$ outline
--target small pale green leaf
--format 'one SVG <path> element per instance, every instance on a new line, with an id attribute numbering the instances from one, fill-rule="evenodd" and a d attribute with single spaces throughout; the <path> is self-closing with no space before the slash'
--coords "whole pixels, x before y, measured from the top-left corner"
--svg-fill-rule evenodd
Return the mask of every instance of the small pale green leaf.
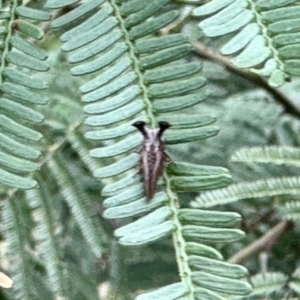
<path id="1" fill-rule="evenodd" d="M 91 61 L 86 62 L 79 65 L 71 69 L 72 74 L 76 76 L 81 75 L 92 73 L 101 69 L 105 67 L 115 61 L 127 51 L 127 45 L 124 43 L 120 43 L 116 45 L 111 49 L 104 54 Z"/>
<path id="2" fill-rule="evenodd" d="M 24 101 L 35 104 L 47 104 L 49 100 L 49 99 L 44 96 L 30 90 L 20 85 L 13 84 L 8 82 L 6 82 L 2 84 L 2 91 L 8 95 L 14 97 L 15 97 Z"/>
<path id="3" fill-rule="evenodd" d="M 248 282 L 240 280 L 231 279 L 214 275 L 204 272 L 193 272 L 192 277 L 193 282 L 198 286 L 204 288 L 206 288 L 210 290 L 222 293 L 237 295 L 245 295 L 249 294 L 252 290 L 251 286 Z"/>
<path id="4" fill-rule="evenodd" d="M 174 222 L 172 221 L 165 221 L 163 223 L 149 227 L 144 228 L 138 231 L 137 231 L 130 235 L 126 235 L 121 237 L 118 242 L 123 245 L 130 246 L 138 246 L 143 245 L 154 242 L 161 238 L 171 234 L 174 229 Z"/>
<path id="5" fill-rule="evenodd" d="M 185 224 L 204 226 L 212 227 L 216 228 L 233 227 L 241 221 L 241 217 L 238 213 L 232 212 L 224 212 L 212 211 L 200 210 L 185 208 L 187 209 L 180 209 L 178 217 L 184 225 Z"/>
<path id="6" fill-rule="evenodd" d="M 76 20 L 93 10 L 95 9 L 105 1 L 103 0 L 92 0 L 94 1 L 86 2 L 86 3 L 63 15 L 52 22 L 52 28 L 58 28 L 67 25 L 67 24 Z"/>
<path id="7" fill-rule="evenodd" d="M 138 113 L 142 111 L 144 108 L 144 104 L 142 100 L 136 100 L 120 108 L 102 115 L 88 117 L 85 122 L 86 125 L 93 126 L 102 126 L 111 124 L 125 120 L 134 116 Z"/>
<path id="8" fill-rule="evenodd" d="M 226 7 L 236 0 L 215 0 L 213 1 L 207 2 L 206 4 L 202 5 L 195 9 L 194 8 L 193 15 L 196 16 L 201 16 L 208 15 L 220 10 L 224 7 Z"/>
<path id="9" fill-rule="evenodd" d="M 230 243 L 235 242 L 245 237 L 245 235 L 243 231 L 236 229 L 211 228 L 210 227 L 191 225 L 184 225 L 182 231 L 183 235 L 187 240 L 192 242 L 211 243 L 215 243 L 226 244 Z"/>
<path id="10" fill-rule="evenodd" d="M 131 217 L 139 215 L 151 211 L 160 207 L 169 200 L 166 194 L 162 192 L 158 192 L 149 203 L 145 197 L 130 203 L 123 205 L 109 208 L 104 211 L 103 216 L 104 218 L 111 219 L 115 219 Z"/>
<path id="11" fill-rule="evenodd" d="M 182 34 L 170 34 L 172 35 L 167 35 L 159 37 L 141 39 L 136 41 L 136 47 L 135 51 L 140 54 L 146 53 L 150 53 L 156 51 L 169 48 L 176 46 L 183 45 L 181 44 L 186 44 L 187 40 L 187 38 Z M 140 0 L 137 1 L 141 2 Z"/>
<path id="12" fill-rule="evenodd" d="M 43 122 L 44 118 L 44 116 L 40 113 L 34 110 L 23 105 L 7 99 L 3 98 L 1 98 L 0 103 L 0 108 L 5 111 L 12 114 L 31 122 L 38 123 L 39 123 Z"/>
<path id="13" fill-rule="evenodd" d="M 190 142 L 194 141 L 211 137 L 219 133 L 219 127 L 215 126 L 207 126 L 203 128 L 179 129 L 171 129 L 165 133 L 166 143 L 168 144 L 176 144 Z"/>
<path id="14" fill-rule="evenodd" d="M 191 242 L 187 242 L 186 245 L 185 250 L 188 255 L 193 255 L 202 256 L 210 258 L 219 260 L 223 260 L 223 258 L 221 254 L 215 249 L 209 246 L 204 245 L 202 244 Z"/>
<path id="15" fill-rule="evenodd" d="M 130 169 L 138 165 L 139 159 L 140 159 L 138 154 L 132 153 L 132 154 L 108 166 L 97 169 L 94 174 L 95 177 L 101 179 L 114 176 L 125 172 Z"/>
<path id="16" fill-rule="evenodd" d="M 38 141 L 42 139 L 42 134 L 25 126 L 20 124 L 9 118 L 3 115 L 0 115 L 0 125 L 1 127 L 19 137 L 34 141 Z"/>
<path id="17" fill-rule="evenodd" d="M 268 32 L 269 32 L 274 35 L 277 34 L 282 33 L 288 33 L 299 32 L 300 27 L 299 20 L 300 22 L 300 18 L 296 19 L 291 19 L 283 20 L 273 23 L 268 26 Z"/>
<path id="18" fill-rule="evenodd" d="M 261 13 L 262 17 L 263 20 L 268 22 L 273 23 L 282 20 L 286 20 L 300 18 L 300 11 L 298 6 L 288 6 L 290 7 L 286 7 L 275 9 L 274 9 L 264 12 Z"/>
<path id="19" fill-rule="evenodd" d="M 90 81 L 84 84 L 79 88 L 82 93 L 87 93 L 106 84 L 111 80 L 115 78 L 125 71 L 132 63 L 131 59 L 126 56 L 122 56 L 116 63 L 96 77 L 94 78 Z"/>
<path id="20" fill-rule="evenodd" d="M 173 162 L 168 165 L 168 166 L 167 170 L 169 175 L 184 176 L 190 176 L 188 175 L 195 176 L 202 176 L 221 175 L 223 174 L 230 175 L 228 169 L 220 167 L 213 166 L 199 165 L 187 163 L 179 162 Z"/>
<path id="21" fill-rule="evenodd" d="M 155 52 L 154 54 L 148 55 L 140 59 L 140 67 L 143 69 L 151 69 L 168 63 L 179 59 L 185 56 L 190 53 L 191 49 L 191 45 L 187 44 L 186 44 L 174 47 Z"/>
<path id="22" fill-rule="evenodd" d="M 292 75 L 299 76 L 300 76 L 300 60 L 299 60 L 293 59 L 295 60 L 289 60 L 285 61 L 284 70 L 288 73 Z"/>
<path id="23" fill-rule="evenodd" d="M 74 4 L 80 1 L 78 0 L 63 0 L 65 1 L 57 0 L 48 0 L 44 6 L 45 8 L 52 9 L 57 9 L 70 5 Z"/>
<path id="24" fill-rule="evenodd" d="M 144 189 L 142 183 L 137 183 L 139 184 L 132 185 L 128 187 L 123 191 L 119 193 L 118 194 L 105 199 L 102 205 L 106 208 L 112 207 L 120 205 L 123 205 L 136 200 L 141 197 L 144 193 Z"/>
<path id="25" fill-rule="evenodd" d="M 150 228 L 156 225 L 158 225 L 162 223 L 168 219 L 172 214 L 172 212 L 170 208 L 166 206 L 163 206 L 152 212 L 147 215 L 140 218 L 138 220 L 121 227 L 115 230 L 114 235 L 119 238 L 125 236 L 129 235 L 133 235 L 138 231 L 142 230 L 146 228 Z"/>
<path id="26" fill-rule="evenodd" d="M 30 159 L 36 159 L 40 157 L 41 153 L 40 151 L 30 146 L 25 145 L 1 133 L 0 134 L 0 144 L 2 148 L 3 149 L 9 153 L 23 158 Z"/>
<path id="27" fill-rule="evenodd" d="M 30 178 L 22 177 L 11 173 L 4 170 L 0 169 L 0 183 L 4 185 L 16 188 L 25 189 L 31 189 L 37 186 L 37 185 L 36 181 Z"/>
<path id="28" fill-rule="evenodd" d="M 25 6 L 20 6 L 16 8 L 16 13 L 21 17 L 32 19 L 40 21 L 49 21 L 51 18 L 51 14 L 48 13 L 48 12 L 35 9 Z"/>
<path id="29" fill-rule="evenodd" d="M 34 45 L 23 39 L 18 36 L 14 36 L 11 38 L 11 42 L 14 47 L 27 54 L 39 60 L 45 60 L 48 56 L 47 52 L 46 52 L 43 50 Z"/>
<path id="30" fill-rule="evenodd" d="M 152 299 L 159 300 L 167 300 L 165 299 L 172 300 L 176 300 L 188 293 L 188 291 L 186 285 L 182 282 L 178 283 L 175 283 L 161 288 L 145 294 L 140 295 L 136 297 L 136 300 L 154 300 Z"/>
<path id="31" fill-rule="evenodd" d="M 278 0 L 274 1 L 266 0 L 259 0 L 256 2 L 256 6 L 260 9 L 262 9 L 266 10 L 278 8 L 284 6 L 288 6 L 286 5 L 291 4 L 297 2 L 297 0 Z"/>
<path id="32" fill-rule="evenodd" d="M 232 60 L 235 65 L 241 68 L 246 68 L 254 66 L 259 64 L 263 62 L 270 56 L 271 52 L 272 51 L 268 48 L 270 47 L 265 46 L 265 40 L 263 36 L 256 36 L 242 52 L 236 57 Z"/>
<path id="33" fill-rule="evenodd" d="M 47 88 L 47 86 L 44 82 L 39 79 L 35 77 L 28 76 L 28 74 L 25 74 L 17 70 L 12 68 L 6 67 L 4 71 L 4 75 L 9 79 L 19 84 L 30 88 L 37 89 L 43 89 Z"/>
<path id="34" fill-rule="evenodd" d="M 47 71 L 49 68 L 48 64 L 33 57 L 20 52 L 19 52 L 12 51 L 7 54 L 7 59 L 9 62 L 18 66 L 25 67 L 33 70 L 40 71 Z"/>
<path id="35" fill-rule="evenodd" d="M 221 53 L 225 55 L 230 55 L 244 48 L 260 31 L 260 30 L 259 26 L 255 23 L 251 23 L 247 25 L 237 34 L 228 42 L 220 49 Z"/>
<path id="36" fill-rule="evenodd" d="M 235 31 L 241 28 L 249 23 L 253 18 L 253 14 L 252 12 L 248 10 L 244 10 L 239 14 L 238 15 L 227 22 L 223 24 L 219 25 L 211 26 L 202 28 L 201 24 L 200 22 L 199 27 L 202 29 L 206 36 L 212 37 L 221 36 Z"/>
<path id="37" fill-rule="evenodd" d="M 168 113 L 174 111 L 179 111 L 185 108 L 187 108 L 195 105 L 205 100 L 210 94 L 210 92 L 206 88 L 201 91 L 195 93 L 177 97 L 170 97 L 170 98 L 154 100 L 154 106 L 157 111 L 161 113 Z"/>
<path id="38" fill-rule="evenodd" d="M 124 88 L 131 85 L 134 80 L 135 80 L 137 75 L 132 71 L 133 72 L 128 72 L 123 74 L 102 87 L 99 88 L 86 94 L 82 97 L 84 102 L 93 102 L 99 100 L 112 96 L 112 95 L 117 93 Z M 124 95 L 124 90 L 123 93 Z"/>
<path id="39" fill-rule="evenodd" d="M 113 157 L 127 152 L 135 148 L 140 145 L 141 145 L 142 141 L 142 136 L 139 132 L 135 134 L 131 135 L 111 145 L 103 147 L 96 148 L 90 151 L 90 155 L 93 157 L 101 158 L 106 157 Z"/>
<path id="40" fill-rule="evenodd" d="M 85 106 L 84 111 L 88 114 L 102 114 L 112 110 L 114 110 L 128 103 L 137 97 L 141 92 L 140 87 L 136 85 L 132 85 L 120 92 L 116 95 L 108 98 L 107 100 L 101 101 L 95 103 L 89 104 Z M 83 101 L 85 101 L 85 97 L 83 97 Z"/>
<path id="41" fill-rule="evenodd" d="M 139 182 L 141 182 L 141 176 L 138 175 L 137 172 L 133 172 L 135 173 L 131 173 L 125 177 L 124 177 L 119 180 L 109 184 L 105 185 L 105 186 L 102 190 L 102 194 L 103 196 L 108 197 L 116 195 L 120 193 L 120 191 L 121 191 L 129 186 L 137 184 Z"/>
<path id="42" fill-rule="evenodd" d="M 189 261 L 188 261 L 191 268 L 198 271 L 201 271 L 220 276 L 228 278 L 237 279 L 248 276 L 248 271 L 245 267 L 238 265 L 231 264 L 226 262 L 223 262 L 216 260 L 208 258 L 193 255 L 189 257 Z"/>
<path id="43" fill-rule="evenodd" d="M 202 77 L 198 76 L 200 77 L 196 77 L 188 79 L 168 82 L 166 82 L 158 84 L 154 84 L 150 86 L 148 90 L 149 92 L 149 97 L 154 98 L 161 98 L 174 96 L 186 94 L 193 91 L 198 89 L 205 85 L 206 81 L 206 79 Z"/>
<path id="44" fill-rule="evenodd" d="M 31 23 L 24 20 L 18 20 L 17 23 L 18 30 L 26 35 L 36 39 L 41 39 L 44 35 L 44 33 L 42 29 L 35 25 Z"/>
<path id="45" fill-rule="evenodd" d="M 196 287 L 194 291 L 195 299 L 196 300 L 225 300 L 227 299 L 220 296 L 220 295 L 209 290 L 202 288 Z"/>
<path id="46" fill-rule="evenodd" d="M 300 43 L 300 32 L 296 32 L 298 33 L 283 34 L 277 35 L 273 38 L 274 44 L 278 47 L 287 45 L 296 44 Z"/>

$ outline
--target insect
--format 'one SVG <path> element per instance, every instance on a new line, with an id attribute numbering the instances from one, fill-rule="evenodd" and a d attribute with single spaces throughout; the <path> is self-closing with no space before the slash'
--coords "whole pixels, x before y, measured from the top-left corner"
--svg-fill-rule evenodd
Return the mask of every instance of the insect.
<path id="1" fill-rule="evenodd" d="M 157 182 L 163 171 L 163 165 L 166 160 L 169 160 L 169 156 L 165 152 L 165 144 L 162 138 L 163 132 L 171 126 L 168 122 L 163 121 L 159 122 L 159 128 L 155 129 L 151 129 L 145 126 L 147 124 L 143 121 L 138 121 L 132 124 L 135 127 L 141 132 L 144 138 L 143 147 L 140 153 L 141 157 L 140 159 L 141 167 L 143 173 L 144 179 L 144 187 L 146 196 L 148 201 L 152 199 L 155 193 L 156 189 Z"/>

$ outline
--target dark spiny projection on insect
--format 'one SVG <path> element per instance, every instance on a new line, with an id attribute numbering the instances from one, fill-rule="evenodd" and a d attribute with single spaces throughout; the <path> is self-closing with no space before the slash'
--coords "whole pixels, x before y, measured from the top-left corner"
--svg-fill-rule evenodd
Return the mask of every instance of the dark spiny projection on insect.
<path id="1" fill-rule="evenodd" d="M 163 121 L 159 122 L 159 128 L 155 129 L 151 129 L 145 126 L 147 124 L 142 121 L 138 121 L 132 124 L 134 126 L 141 132 L 144 138 L 140 161 L 143 174 L 144 178 L 144 187 L 146 196 L 148 200 L 151 200 L 155 194 L 157 182 L 163 171 L 163 166 L 164 162 L 168 159 L 168 155 L 164 151 L 165 147 L 165 143 L 162 139 L 163 132 L 171 126 L 168 122 Z"/>

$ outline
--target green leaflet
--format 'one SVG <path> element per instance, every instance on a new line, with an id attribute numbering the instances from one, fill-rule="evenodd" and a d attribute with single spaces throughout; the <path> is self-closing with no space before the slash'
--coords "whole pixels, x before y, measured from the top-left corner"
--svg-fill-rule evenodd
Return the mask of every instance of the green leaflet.
<path id="1" fill-rule="evenodd" d="M 201 257 L 193 255 L 189 257 L 189 263 L 190 267 L 196 270 L 201 271 L 220 276 L 227 278 L 237 279 L 248 276 L 248 270 L 244 267 L 237 265 L 232 264 L 208 258 Z"/>
<path id="2" fill-rule="evenodd" d="M 179 59 L 185 56 L 189 53 L 191 49 L 191 45 L 187 44 L 183 44 L 185 45 L 182 45 L 170 48 L 155 52 L 154 54 L 148 55 L 140 59 L 140 65 L 141 69 L 151 69 L 168 63 Z"/>
<path id="3" fill-rule="evenodd" d="M 137 133 L 136 134 L 128 136 L 128 137 L 121 140 L 120 141 L 108 146 L 104 147 L 96 148 L 90 151 L 90 155 L 93 157 L 99 157 L 97 158 L 104 157 L 113 157 L 127 152 L 135 148 L 141 144 L 142 142 L 142 138 L 141 134 Z"/>
<path id="4" fill-rule="evenodd" d="M 110 4 L 106 3 L 104 3 L 99 11 L 85 21 L 83 22 L 79 25 L 73 28 L 66 32 L 60 37 L 61 41 L 65 42 L 71 39 L 75 36 L 81 35 L 92 29 L 103 21 L 111 14 L 113 10 Z"/>
<path id="5" fill-rule="evenodd" d="M 186 291 L 186 286 L 181 282 L 179 283 L 175 283 L 161 288 L 145 294 L 140 295 L 136 297 L 136 300 L 154 300 L 152 299 L 161 300 L 166 300 L 166 299 L 170 300 L 174 300 L 178 299 L 188 293 L 187 289 Z"/>
<path id="6" fill-rule="evenodd" d="M 284 70 L 290 74 L 292 75 L 299 76 L 300 76 L 300 61 L 298 60 L 287 60 L 285 63 L 285 65 Z"/>
<path id="7" fill-rule="evenodd" d="M 7 58 L 9 62 L 15 65 L 28 68 L 33 70 L 40 71 L 47 71 L 49 68 L 49 66 L 44 62 L 35 58 L 30 56 L 23 53 L 15 52 L 16 51 L 12 51 L 7 54 Z"/>
<path id="8" fill-rule="evenodd" d="M 4 74 L 8 79 L 13 81 L 23 86 L 35 89 L 43 89 L 47 88 L 46 84 L 42 81 L 35 77 L 31 77 L 26 74 L 26 75 L 14 69 L 7 67 L 6 67 L 4 71 Z"/>
<path id="9" fill-rule="evenodd" d="M 102 115 L 98 116 L 92 116 L 87 118 L 85 122 L 85 124 L 86 124 L 90 126 L 100 126 L 107 125 L 122 121 L 134 116 L 138 113 L 142 111 L 144 108 L 144 103 L 143 101 L 138 99 L 120 108 Z"/>
<path id="10" fill-rule="evenodd" d="M 30 189 L 36 187 L 37 184 L 36 181 L 30 178 L 22 177 L 11 173 L 2 169 L 0 169 L 0 182 L 1 184 L 16 188 L 25 189 Z"/>
<path id="11" fill-rule="evenodd" d="M 44 6 L 45 8 L 52 9 L 58 9 L 63 7 L 66 6 L 77 3 L 78 2 L 80 1 L 78 0 L 64 0 L 63 2 L 60 0 L 47 0 L 46 4 Z"/>
<path id="12" fill-rule="evenodd" d="M 300 45 L 296 44 L 292 45 L 290 45 L 280 48 L 278 51 L 282 58 L 283 57 L 285 59 L 299 58 L 299 53 Z"/>
<path id="13" fill-rule="evenodd" d="M 154 98 L 161 98 L 168 97 L 185 94 L 189 92 L 191 92 L 200 88 L 205 85 L 206 81 L 204 78 L 200 77 L 196 77 L 196 78 L 187 79 L 183 80 L 179 80 L 172 82 L 167 82 L 160 84 L 154 84 L 149 87 L 149 97 Z"/>
<path id="14" fill-rule="evenodd" d="M 228 42 L 221 48 L 221 53 L 225 55 L 230 55 L 244 48 L 253 38 L 259 34 L 260 30 L 259 26 L 258 25 L 254 23 L 249 23 L 251 24 L 246 25 L 243 29 Z"/>
<path id="15" fill-rule="evenodd" d="M 287 45 L 300 43 L 300 33 L 291 33 L 289 34 L 281 34 L 274 37 L 274 42 L 276 46 L 282 46 Z"/>
<path id="16" fill-rule="evenodd" d="M 197 300 L 226 300 L 226 298 L 224 298 L 213 292 L 209 290 L 202 288 L 196 287 L 194 292 L 195 298 Z"/>
<path id="17" fill-rule="evenodd" d="M 239 214 L 232 212 L 223 212 L 211 211 L 191 209 L 185 208 L 187 209 L 179 209 L 179 217 L 180 221 L 184 224 L 188 224 L 195 225 L 212 227 L 216 228 L 233 227 L 241 221 L 241 217 Z"/>
<path id="18" fill-rule="evenodd" d="M 160 113 L 168 113 L 172 111 L 182 110 L 182 109 L 190 107 L 195 105 L 203 101 L 209 96 L 209 92 L 207 89 L 203 89 L 202 91 L 182 96 L 155 100 L 153 104 L 154 104 L 155 109 Z"/>
<path id="19" fill-rule="evenodd" d="M 84 109 L 86 113 L 91 114 L 102 114 L 109 111 L 116 109 L 128 103 L 134 99 L 141 93 L 140 88 L 136 85 L 132 85 L 127 88 L 126 88 L 115 96 L 110 97 L 106 100 L 99 102 L 91 104 L 86 105 Z M 86 100 L 85 96 L 83 96 L 83 100 Z M 91 98 L 86 99 L 90 101 Z"/>
<path id="20" fill-rule="evenodd" d="M 16 8 L 16 13 L 21 17 L 37 20 L 42 21 L 48 21 L 51 19 L 51 15 L 48 12 L 34 9 L 29 7 L 24 6 L 20 6 Z"/>
<path id="21" fill-rule="evenodd" d="M 138 154 L 133 153 L 132 154 L 120 160 L 119 161 L 108 166 L 97 169 L 94 174 L 95 177 L 100 179 L 113 176 L 118 175 L 134 167 L 138 164 L 139 158 Z"/>
<path id="22" fill-rule="evenodd" d="M 48 56 L 48 54 L 43 50 L 30 43 L 23 39 L 17 36 L 13 36 L 11 39 L 11 41 L 12 45 L 21 51 L 39 60 L 45 60 Z"/>
<path id="23" fill-rule="evenodd" d="M 64 51 L 71 51 L 90 43 L 105 34 L 117 25 L 117 19 L 113 17 L 109 17 L 99 24 L 87 31 L 82 33 L 78 36 L 77 35 L 77 39 L 72 39 L 63 44 L 62 49 Z M 101 41 L 103 42 L 102 38 Z M 86 49 L 85 52 L 87 51 Z M 78 51 L 77 54 L 78 56 Z"/>
<path id="24" fill-rule="evenodd" d="M 293 19 L 300 18 L 300 12 L 297 6 L 292 6 L 290 7 L 286 7 L 270 10 L 271 11 L 262 12 L 262 16 L 263 20 L 269 22 L 273 23 L 278 21 L 283 20 Z"/>
<path id="25" fill-rule="evenodd" d="M 199 176 L 187 176 L 173 177 L 171 180 L 171 184 L 172 188 L 178 192 L 196 192 L 214 189 L 226 186 L 231 182 L 231 176 L 229 175 L 223 174 L 223 175 Z"/>
<path id="26" fill-rule="evenodd" d="M 212 37 L 214 37 L 224 35 L 235 31 L 241 28 L 246 25 L 251 21 L 253 17 L 252 12 L 248 11 L 249 10 L 244 10 L 239 14 L 235 17 L 231 19 L 227 22 L 221 25 L 218 25 L 207 27 L 202 28 L 202 24 L 200 22 L 199 26 L 207 36 Z"/>
<path id="27" fill-rule="evenodd" d="M 141 39 L 136 41 L 136 49 L 135 51 L 140 54 L 146 53 L 150 53 L 156 51 L 169 48 L 187 43 L 187 38 L 182 34 L 171 34 L 173 35 L 168 35 L 160 37 L 151 38 L 147 38 Z M 137 0 L 141 3 L 143 1 Z"/>
<path id="28" fill-rule="evenodd" d="M 128 124 L 121 124 L 121 125 L 112 128 L 106 129 L 92 131 L 90 131 L 85 134 L 85 137 L 92 140 L 107 140 L 116 138 L 124 136 L 136 130 L 135 129 L 133 126 L 128 126 Z"/>
<path id="29" fill-rule="evenodd" d="M 33 24 L 28 22 L 24 20 L 19 20 L 18 23 L 18 27 L 19 31 L 25 34 L 26 35 L 36 39 L 41 39 L 44 35 L 44 33 L 42 29 L 37 26 L 33 25 Z"/>
<path id="30" fill-rule="evenodd" d="M 220 175 L 224 174 L 226 175 L 230 175 L 228 169 L 220 167 L 210 166 L 192 164 L 188 163 L 178 162 L 173 162 L 168 165 L 168 166 L 167 170 L 170 175 L 183 176 L 203 176 Z"/>
<path id="31" fill-rule="evenodd" d="M 210 290 L 228 294 L 239 295 L 245 295 L 249 294 L 252 290 L 252 289 L 249 283 L 245 281 L 230 279 L 214 275 L 204 272 L 194 272 L 192 275 L 193 282 L 200 287 L 209 289 Z"/>
<path id="32" fill-rule="evenodd" d="M 98 6 L 102 4 L 105 1 L 103 0 L 92 0 L 94 1 L 87 2 L 66 14 L 58 18 L 52 22 L 52 28 L 58 28 L 64 26 L 73 21 L 83 16 L 94 9 Z"/>
<path id="33" fill-rule="evenodd" d="M 45 97 L 42 97 L 41 95 L 34 92 L 20 85 L 14 84 L 7 82 L 6 82 L 2 84 L 2 91 L 8 95 L 28 102 L 34 104 L 47 104 L 49 100 Z"/>
<path id="34" fill-rule="evenodd" d="M 97 39 L 81 49 L 80 49 L 73 54 L 70 55 L 68 59 L 70 63 L 77 63 L 83 61 L 84 61 L 105 50 L 111 46 L 112 45 L 116 44 L 117 41 L 121 38 L 122 34 L 121 30 L 116 28 L 117 29 L 114 29 L 109 33 L 100 38 Z"/>
<path id="35" fill-rule="evenodd" d="M 149 227 L 144 228 L 131 234 L 126 235 L 119 238 L 119 243 L 123 245 L 130 246 L 138 246 L 143 245 L 154 242 L 161 238 L 171 234 L 174 229 L 174 225 L 173 221 L 165 221 L 163 223 Z"/>
<path id="36" fill-rule="evenodd" d="M 23 159 L 16 157 L 0 151 L 0 165 L 6 168 L 10 169 L 14 171 L 23 172 L 32 172 L 38 169 L 39 167 L 39 165 L 37 163 L 33 162 Z"/>
<path id="37" fill-rule="evenodd" d="M 300 27 L 299 22 L 300 18 L 297 19 L 283 20 L 273 23 L 268 26 L 268 30 L 273 34 L 277 34 L 282 33 L 282 34 L 287 33 L 298 32 Z"/>
<path id="38" fill-rule="evenodd" d="M 218 260 L 223 260 L 223 258 L 221 254 L 216 250 L 213 248 L 212 247 L 201 244 L 194 242 L 188 242 L 187 241 L 185 250 L 188 255 L 193 255 L 202 256 Z"/>
<path id="39" fill-rule="evenodd" d="M 16 155 L 23 158 L 30 159 L 36 159 L 40 157 L 41 153 L 40 151 L 32 147 L 23 144 L 1 133 L 0 134 L 0 144 L 2 148 L 3 149 L 9 153 L 12 154 Z"/>
<path id="40" fill-rule="evenodd" d="M 278 0 L 274 1 L 264 0 L 258 0 L 256 4 L 258 8 L 263 9 L 273 9 L 290 4 L 297 2 L 297 0 Z"/>
<path id="41" fill-rule="evenodd" d="M 153 0 L 142 10 L 136 13 L 132 13 L 131 15 L 126 18 L 125 24 L 126 28 L 129 28 L 134 26 L 142 22 L 143 22 L 149 17 L 155 14 L 162 6 L 166 5 L 169 1 L 170 0 Z"/>
<path id="42" fill-rule="evenodd" d="M 34 110 L 23 105 L 7 99 L 3 98 L 1 98 L 0 104 L 0 108 L 6 111 L 24 119 L 35 123 L 39 123 L 43 122 L 44 118 L 44 116 L 40 113 Z"/>
<path id="43" fill-rule="evenodd" d="M 162 206 L 168 199 L 167 195 L 162 192 L 158 192 L 150 202 L 147 202 L 147 201 L 146 197 L 141 198 L 138 200 L 131 202 L 130 203 L 106 209 L 103 214 L 104 218 L 111 219 L 115 219 L 131 217 L 139 215 L 153 210 Z"/>
<path id="44" fill-rule="evenodd" d="M 38 141 L 42 139 L 42 134 L 38 132 L 20 124 L 9 118 L 4 115 L 0 115 L 0 125 L 1 127 L 19 137 L 34 141 Z"/>
<path id="45" fill-rule="evenodd" d="M 123 72 L 128 68 L 130 67 L 132 62 L 129 57 L 125 56 L 121 58 L 115 63 L 115 64 L 102 73 L 100 74 L 90 81 L 84 84 L 80 87 L 80 91 L 83 93 L 87 93 L 106 84 L 111 80 L 115 78 Z M 128 87 L 131 88 L 133 87 Z"/>
<path id="46" fill-rule="evenodd" d="M 201 127 L 206 125 L 210 125 L 210 124 L 215 122 L 216 118 L 213 117 L 208 115 L 190 114 L 186 115 L 188 114 L 172 113 L 174 114 L 164 114 L 163 116 L 159 117 L 158 118 L 159 121 L 163 121 L 167 120 L 171 125 L 173 130 L 174 129 L 181 129 L 194 128 Z"/>
<path id="47" fill-rule="evenodd" d="M 116 195 L 123 189 L 127 188 L 129 186 L 134 185 L 139 182 L 141 182 L 141 177 L 137 175 L 137 172 L 133 172 L 135 173 L 131 173 L 125 177 L 124 177 L 121 179 L 110 184 L 105 185 L 105 186 L 102 191 L 102 195 L 108 197 Z"/>
<path id="48" fill-rule="evenodd" d="M 265 39 L 261 36 L 257 36 L 253 38 L 253 39 L 249 44 L 238 56 L 233 59 L 234 64 L 239 67 L 244 68 L 251 67 L 251 66 L 259 64 L 266 60 L 270 55 L 272 51 L 268 48 L 270 47 L 265 46 Z"/>
<path id="49" fill-rule="evenodd" d="M 147 228 L 151 228 L 153 226 L 158 225 L 162 223 L 168 219 L 172 214 L 171 210 L 168 206 L 163 206 L 150 213 L 147 215 L 142 217 L 136 221 L 133 222 L 119 228 L 115 230 L 114 235 L 119 238 L 125 236 L 127 236 L 134 235 L 136 231 L 140 231 Z"/>
<path id="50" fill-rule="evenodd" d="M 184 226 L 183 227 L 183 236 L 189 241 L 194 242 L 198 242 L 200 241 L 204 243 L 216 243 L 225 244 L 237 241 L 243 238 L 244 238 L 245 234 L 241 230 L 233 229 L 213 228 L 201 226 L 191 225 L 186 225 Z"/>
<path id="51" fill-rule="evenodd" d="M 127 50 L 127 46 L 123 43 L 120 43 L 107 52 L 101 56 L 93 60 L 86 63 L 83 63 L 71 69 L 72 74 L 76 76 L 81 75 L 88 74 L 99 70 L 105 67 L 110 64 L 116 60 Z"/>
<path id="52" fill-rule="evenodd" d="M 133 201 L 138 199 L 139 198 L 144 194 L 144 190 L 142 185 L 143 184 L 140 183 L 133 185 L 121 192 L 116 195 L 109 197 L 104 200 L 103 205 L 106 208 L 112 207 L 120 205 L 126 204 Z"/>
<path id="53" fill-rule="evenodd" d="M 185 78 L 196 73 L 200 71 L 202 67 L 201 63 L 197 62 L 193 62 L 189 63 L 181 64 L 158 68 L 151 70 L 146 71 L 144 75 L 146 83 L 150 84 L 152 83 L 156 83 L 168 81 L 176 79 Z"/>
<path id="54" fill-rule="evenodd" d="M 86 102 L 91 102 L 102 99 L 118 92 L 125 87 L 129 86 L 136 78 L 136 74 L 133 72 L 128 72 L 102 87 L 91 92 L 83 96 L 83 101 Z"/>
<path id="55" fill-rule="evenodd" d="M 197 8 L 193 11 L 193 15 L 195 16 L 199 16 L 208 15 L 215 12 L 220 10 L 221 8 L 226 7 L 231 3 L 235 1 L 233 0 L 213 0 L 215 1 L 211 1 Z"/>
<path id="56" fill-rule="evenodd" d="M 122 7 L 121 5 L 120 10 L 121 15 L 125 17 L 130 15 L 136 12 L 142 10 L 146 5 L 147 7 L 147 0 L 133 0 L 133 1 L 122 3 Z"/>

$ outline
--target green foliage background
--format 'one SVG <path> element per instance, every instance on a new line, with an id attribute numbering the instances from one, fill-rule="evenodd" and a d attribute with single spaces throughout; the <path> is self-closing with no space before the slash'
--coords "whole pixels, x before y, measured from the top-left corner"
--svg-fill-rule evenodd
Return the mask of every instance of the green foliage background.
<path id="1" fill-rule="evenodd" d="M 12 289 L 1 289 L 1 299 L 191 299 L 298 299 L 300 291 L 299 280 L 299 198 L 299 128 L 299 31 L 300 3 L 294 0 L 267 1 L 225 0 L 199 1 L 145 0 L 69 0 L 23 1 L 1 1 L 0 129 L 1 251 L 0 271 L 10 276 L 14 282 Z M 159 120 L 169 121 L 173 127 L 165 133 L 168 151 L 173 160 L 165 169 L 155 196 L 148 204 L 144 196 L 136 151 L 143 139 L 131 124 L 136 120 L 145 120 L 150 127 L 156 127 Z"/>

